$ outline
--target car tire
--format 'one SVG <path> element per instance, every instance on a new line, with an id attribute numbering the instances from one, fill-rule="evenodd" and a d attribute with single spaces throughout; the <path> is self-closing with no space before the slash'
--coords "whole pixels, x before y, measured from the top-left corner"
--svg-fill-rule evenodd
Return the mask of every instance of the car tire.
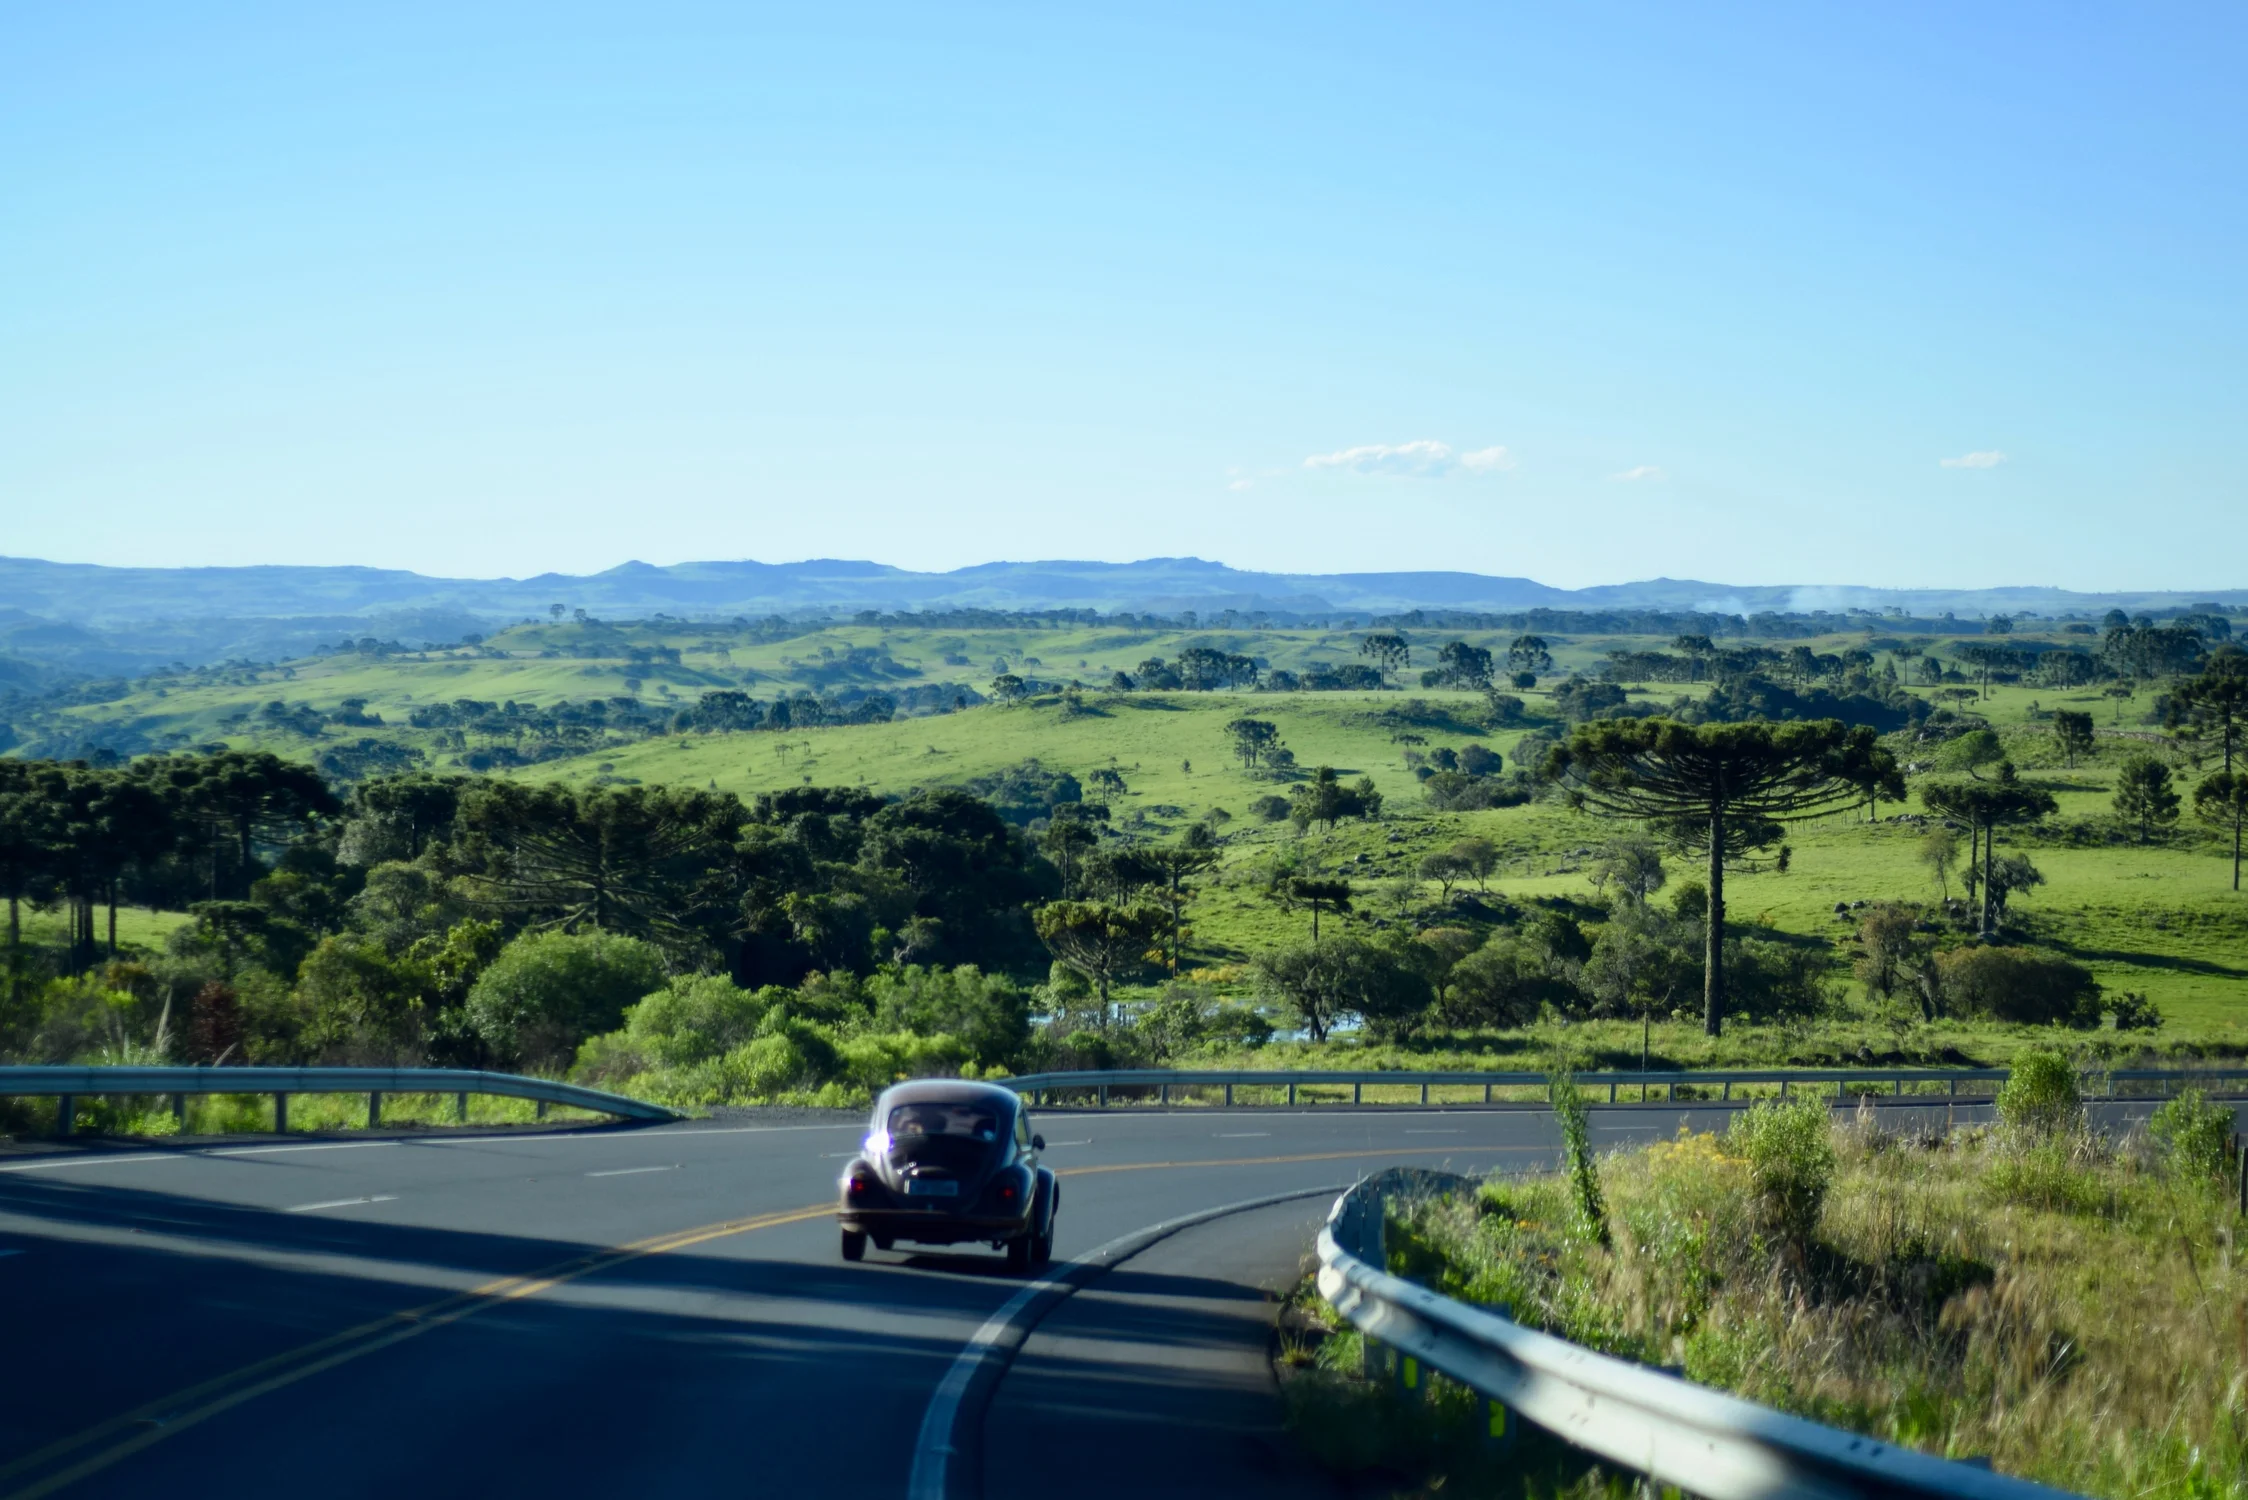
<path id="1" fill-rule="evenodd" d="M 1007 1265 L 1010 1272 L 1016 1274 L 1026 1274 L 1032 1271 L 1037 1263 L 1037 1237 L 1034 1231 L 1025 1233 L 1006 1242 Z"/>
<path id="2" fill-rule="evenodd" d="M 862 1232 L 845 1230 L 841 1232 L 840 1245 L 842 1258 L 847 1262 L 857 1262 L 862 1260 L 865 1252 L 868 1236 Z"/>
<path id="3" fill-rule="evenodd" d="M 893 1249 L 894 1241 L 890 1236 L 873 1236 L 873 1248 L 883 1252 L 888 1252 Z"/>
<path id="4" fill-rule="evenodd" d="M 1033 1254 L 1033 1260 L 1036 1267 L 1042 1269 L 1051 1263 L 1053 1250 L 1054 1226 L 1050 1221 L 1043 1232 L 1035 1236 Z"/>

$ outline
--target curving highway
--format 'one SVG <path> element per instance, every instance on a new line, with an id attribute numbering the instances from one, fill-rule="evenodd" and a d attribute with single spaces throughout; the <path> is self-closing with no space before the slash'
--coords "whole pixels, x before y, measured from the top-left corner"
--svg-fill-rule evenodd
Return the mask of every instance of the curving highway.
<path id="1" fill-rule="evenodd" d="M 315 1488 L 325 1497 L 525 1493 L 936 1495 L 1050 1494 L 1055 1464 L 1069 1463 L 1072 1495 L 1190 1492 L 1300 1495 L 1318 1479 L 1295 1472 L 1263 1364 L 1272 1291 L 1296 1275 L 1333 1188 L 1395 1162 L 1473 1172 L 1542 1169 L 1556 1154 L 1550 1117 L 1532 1110 L 1264 1111 L 1047 1112 L 1038 1119 L 1064 1190 L 1056 1262 L 1083 1257 L 1150 1225 L 1243 1201 L 1308 1194 L 1183 1228 L 1084 1281 L 971 1390 L 955 1372 L 1024 1288 L 992 1253 L 872 1253 L 858 1266 L 837 1258 L 833 1182 L 863 1126 L 705 1124 L 543 1134 L 297 1142 L 96 1152 L 0 1162 L 0 1285 L 13 1390 L 0 1408 L 0 1499 Z M 1723 1112 L 1679 1106 L 1595 1110 L 1605 1143 L 1721 1124 Z M 948 1475 L 928 1450 L 951 1431 L 963 1438 Z M 959 1415 L 939 1422 L 949 1377 Z"/>

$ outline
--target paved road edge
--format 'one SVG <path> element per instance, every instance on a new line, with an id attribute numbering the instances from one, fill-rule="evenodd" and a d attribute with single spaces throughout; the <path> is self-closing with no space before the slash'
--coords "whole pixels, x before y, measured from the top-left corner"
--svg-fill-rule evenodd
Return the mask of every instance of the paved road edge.
<path id="1" fill-rule="evenodd" d="M 981 1500 L 978 1433 L 991 1398 L 1015 1353 L 1053 1307 L 1109 1269 L 1177 1232 L 1221 1217 L 1303 1199 L 1341 1194 L 1347 1183 L 1267 1195 L 1172 1218 L 1113 1239 L 1020 1290 L 979 1328 L 958 1354 L 931 1399 L 920 1427 L 907 1487 L 908 1500 Z"/>

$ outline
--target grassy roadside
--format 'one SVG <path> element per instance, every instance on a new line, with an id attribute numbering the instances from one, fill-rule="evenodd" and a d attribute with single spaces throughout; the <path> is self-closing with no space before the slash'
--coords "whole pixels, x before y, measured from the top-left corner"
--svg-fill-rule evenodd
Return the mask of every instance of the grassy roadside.
<path id="1" fill-rule="evenodd" d="M 1467 1301 L 1509 1303 L 1519 1321 L 1630 1360 L 1683 1367 L 1686 1377 L 1795 1413 L 1946 1457 L 1988 1456 L 1998 1470 L 2098 1496 L 2235 1494 L 2248 1486 L 2248 1278 L 2229 1184 L 2231 1111 L 2181 1104 L 2146 1130 L 2108 1139 L 2087 1130 L 2060 1069 L 2032 1067 L 2000 1127 L 1923 1137 L 1893 1135 L 1869 1113 L 1830 1115 L 1824 1107 L 1756 1110 L 1724 1136 L 1693 1135 L 1599 1160 L 1597 1217 L 1563 1176 L 1493 1181 L 1470 1193 L 1392 1208 L 1390 1268 Z M 1301 1307 L 1280 1359 L 1296 1421 L 1314 1450 L 1343 1472 L 1385 1472 L 1451 1493 L 1484 1491 L 1478 1451 L 1458 1435 L 1468 1395 L 1443 1391 L 1413 1410 L 1356 1374 L 1356 1340 L 1319 1307 Z M 1556 1483 L 1598 1487 L 1599 1477 L 1550 1469 Z M 1362 1421 L 1354 1437 L 1334 1431 L 1351 1412 Z"/>

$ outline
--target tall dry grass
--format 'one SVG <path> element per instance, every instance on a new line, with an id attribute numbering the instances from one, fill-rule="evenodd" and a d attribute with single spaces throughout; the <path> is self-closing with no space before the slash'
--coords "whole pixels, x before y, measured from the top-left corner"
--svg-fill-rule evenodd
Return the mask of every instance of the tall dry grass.
<path id="1" fill-rule="evenodd" d="M 1904 1137 L 1884 1129 L 1871 1109 L 1831 1122 L 1832 1174 L 1812 1224 L 1761 1198 L 1748 1138 L 1696 1135 L 1604 1158 L 1600 1166 L 1613 1240 L 1606 1249 L 1584 1230 L 1562 1179 L 1492 1182 L 1475 1198 L 1417 1204 L 1392 1231 L 1393 1265 L 1459 1296 L 1512 1304 L 1520 1320 L 1628 1358 L 1683 1367 L 1687 1377 L 1793 1412 L 1946 1456 L 1988 1456 L 2000 1470 L 2095 1495 L 2231 1494 L 2248 1486 L 2248 1273 L 2223 1162 L 2198 1151 L 2139 1133 L 2117 1141 L 2094 1136 L 2074 1114 L 2044 1126 Z"/>

